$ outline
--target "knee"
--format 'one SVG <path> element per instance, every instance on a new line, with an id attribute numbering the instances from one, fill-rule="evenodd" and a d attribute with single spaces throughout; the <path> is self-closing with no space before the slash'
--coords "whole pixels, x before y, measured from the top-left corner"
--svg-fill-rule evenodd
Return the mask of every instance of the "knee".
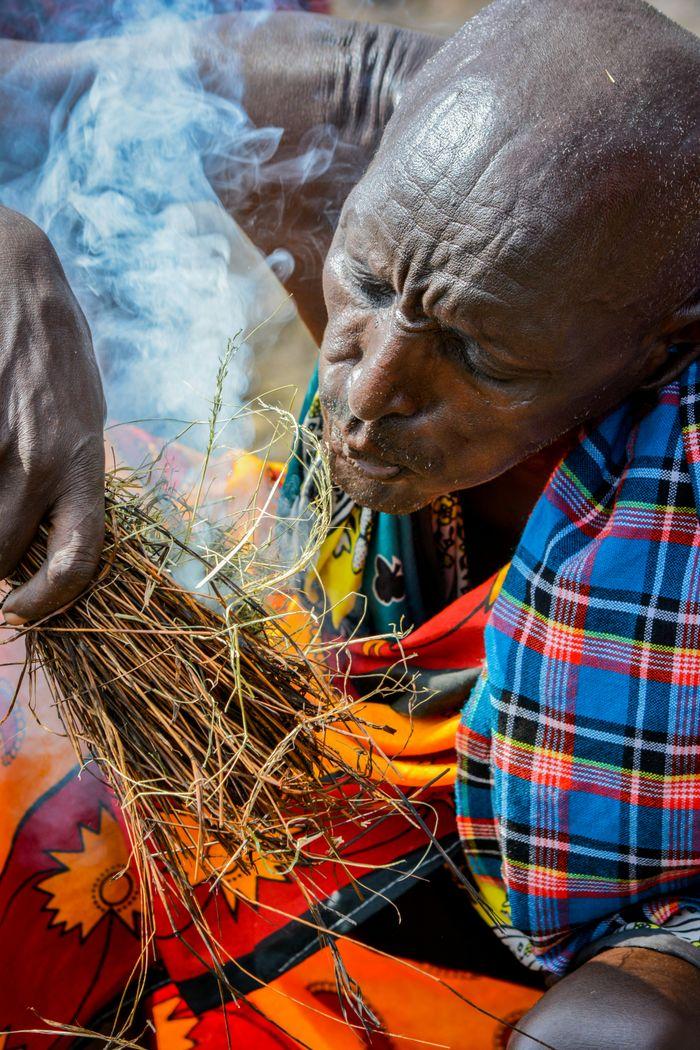
<path id="1" fill-rule="evenodd" d="M 540 1050 L 543 1046 L 558 1050 L 698 1050 L 697 1027 L 689 1012 L 663 996 L 656 994 L 653 988 L 644 989 L 628 987 L 618 974 L 605 986 L 605 974 L 594 971 L 595 963 L 590 963 L 552 988 L 518 1024 L 519 1032 L 514 1032 L 508 1043 L 508 1050 Z"/>
<path id="2" fill-rule="evenodd" d="M 594 1003 L 590 1003 L 587 1010 L 559 1006 L 555 1009 L 549 1009 L 543 1000 L 542 1009 L 530 1011 L 518 1024 L 519 1032 L 514 1032 L 508 1043 L 508 1050 L 540 1050 L 544 1047 L 550 1050 L 698 1050 L 695 1036 L 681 1018 L 657 1013 L 651 1021 L 642 1022 L 625 1014 L 599 1011 Z"/>

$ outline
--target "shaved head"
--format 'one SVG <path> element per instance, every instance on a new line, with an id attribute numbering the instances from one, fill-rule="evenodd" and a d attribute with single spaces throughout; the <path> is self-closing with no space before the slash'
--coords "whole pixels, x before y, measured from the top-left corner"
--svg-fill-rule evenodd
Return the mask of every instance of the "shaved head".
<path id="1" fill-rule="evenodd" d="M 700 269 L 700 46 L 698 40 L 647 5 L 632 0 L 498 0 L 473 19 L 428 62 L 402 98 L 370 169 L 347 200 L 326 268 L 325 284 L 329 321 L 322 353 L 321 394 L 339 482 L 361 502 L 398 512 L 417 508 L 444 491 L 486 482 L 580 422 L 611 407 L 643 385 L 670 378 L 669 346 L 681 344 L 685 353 L 673 355 L 676 369 L 697 352 L 698 273 Z"/>
<path id="2" fill-rule="evenodd" d="M 612 306 L 637 308 L 640 323 L 652 323 L 654 311 L 671 309 L 695 290 L 700 262 L 700 46 L 697 38 L 645 3 L 603 0 L 498 0 L 465 26 L 422 70 L 389 126 L 374 165 L 379 177 L 413 181 L 427 211 L 431 203 L 442 211 L 445 223 L 470 224 L 485 246 L 491 233 L 521 276 L 535 263 L 573 271 L 601 301 Z M 636 254 L 635 239 L 644 236 L 645 256 Z M 488 277 L 489 263 L 479 254 L 482 275 Z"/>

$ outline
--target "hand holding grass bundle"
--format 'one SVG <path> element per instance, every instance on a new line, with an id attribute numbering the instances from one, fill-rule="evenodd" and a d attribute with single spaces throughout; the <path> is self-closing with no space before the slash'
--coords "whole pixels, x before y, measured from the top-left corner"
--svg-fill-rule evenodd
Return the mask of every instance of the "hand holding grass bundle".
<path id="1" fill-rule="evenodd" d="M 243 590 L 240 575 L 218 573 L 212 593 L 205 601 L 175 581 L 169 571 L 183 558 L 200 563 L 200 577 L 211 570 L 211 560 L 176 537 L 162 512 L 163 498 L 147 498 L 129 473 L 115 471 L 107 478 L 106 543 L 97 578 L 75 602 L 44 621 L 24 627 L 29 677 L 42 668 L 70 740 L 89 771 L 98 768 L 114 789 L 122 807 L 147 897 L 155 890 L 163 895 L 166 874 L 202 931 L 192 885 L 239 867 L 245 869 L 260 859 L 282 871 L 336 849 L 332 827 L 375 806 L 381 791 L 367 783 L 326 746 L 323 727 L 351 722 L 350 703 L 332 689 L 313 654 L 302 652 L 280 618 Z M 18 574 L 23 579 L 34 573 L 44 558 L 45 532 L 26 556 Z M 331 766 L 337 779 L 352 780 L 357 790 L 332 792 L 326 778 Z"/>

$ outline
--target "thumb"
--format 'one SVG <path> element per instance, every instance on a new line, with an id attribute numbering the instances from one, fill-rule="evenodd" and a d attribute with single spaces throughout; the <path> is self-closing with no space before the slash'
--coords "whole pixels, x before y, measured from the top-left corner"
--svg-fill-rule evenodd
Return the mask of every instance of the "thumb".
<path id="1" fill-rule="evenodd" d="M 12 592 L 3 605 L 3 616 L 11 626 L 30 620 L 39 620 L 71 601 L 88 585 L 97 568 L 104 539 L 104 474 L 100 472 L 99 480 L 93 481 L 87 491 L 84 483 L 78 490 L 68 485 L 66 494 L 60 497 L 51 510 L 47 546 L 47 558 L 33 577 Z"/>

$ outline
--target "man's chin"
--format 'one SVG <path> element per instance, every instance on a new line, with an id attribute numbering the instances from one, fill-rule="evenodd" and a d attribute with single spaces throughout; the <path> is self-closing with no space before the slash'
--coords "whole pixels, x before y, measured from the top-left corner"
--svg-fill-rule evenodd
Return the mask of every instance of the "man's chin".
<path id="1" fill-rule="evenodd" d="M 358 505 L 377 511 L 393 514 L 407 514 L 416 511 L 429 504 L 433 500 L 433 495 L 421 492 L 420 488 L 416 486 L 417 477 L 408 473 L 391 480 L 385 481 L 369 478 L 360 471 L 339 457 L 331 455 L 331 471 L 333 482 L 347 494 Z"/>

